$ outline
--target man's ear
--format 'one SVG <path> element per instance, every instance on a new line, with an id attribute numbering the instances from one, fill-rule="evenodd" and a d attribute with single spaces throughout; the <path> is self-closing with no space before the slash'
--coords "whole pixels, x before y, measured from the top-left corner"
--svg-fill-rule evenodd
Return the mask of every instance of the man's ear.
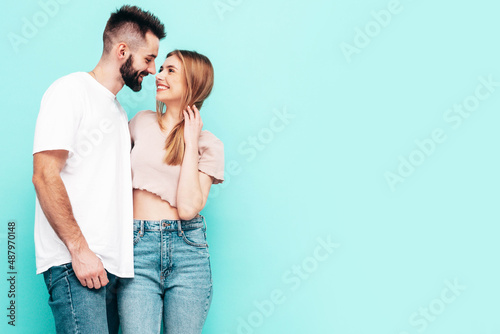
<path id="1" fill-rule="evenodd" d="M 128 57 L 129 49 L 126 43 L 122 42 L 123 43 L 119 43 L 116 48 L 116 55 L 119 60 L 126 60 Z"/>

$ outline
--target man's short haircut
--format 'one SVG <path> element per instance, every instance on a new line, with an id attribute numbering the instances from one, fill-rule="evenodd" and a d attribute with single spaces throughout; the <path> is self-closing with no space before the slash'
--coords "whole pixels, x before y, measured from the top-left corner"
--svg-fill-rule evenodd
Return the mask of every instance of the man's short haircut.
<path id="1" fill-rule="evenodd" d="M 114 13 L 112 13 L 106 25 L 103 35 L 103 53 L 109 53 L 115 43 L 124 42 L 131 48 L 134 49 L 144 42 L 146 33 L 150 30 L 159 40 L 163 39 L 166 35 L 164 26 L 158 18 L 151 13 L 143 10 L 135 6 L 124 5 Z"/>

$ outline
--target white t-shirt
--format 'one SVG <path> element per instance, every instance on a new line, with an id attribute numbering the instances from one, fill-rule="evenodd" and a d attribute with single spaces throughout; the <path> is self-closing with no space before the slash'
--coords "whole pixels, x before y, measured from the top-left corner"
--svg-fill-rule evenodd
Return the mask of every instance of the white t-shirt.
<path id="1" fill-rule="evenodd" d="M 68 159 L 60 174 L 68 194 L 72 207 L 74 216 L 91 250 L 101 259 L 106 270 L 120 277 L 133 277 L 133 217 L 130 154 L 131 146 L 127 115 L 113 94 L 86 72 L 76 72 L 63 77 L 55 81 L 43 96 L 36 126 L 33 153 L 50 150 L 69 150 Z M 37 275 L 54 266 L 71 262 L 71 256 L 66 246 L 58 237 L 48 222 L 41 208 L 37 197 L 35 217 L 35 240 Z"/>

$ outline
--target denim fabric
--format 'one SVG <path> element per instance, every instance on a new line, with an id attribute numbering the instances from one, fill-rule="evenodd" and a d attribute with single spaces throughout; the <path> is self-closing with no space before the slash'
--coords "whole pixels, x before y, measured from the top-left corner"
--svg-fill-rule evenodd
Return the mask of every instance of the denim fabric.
<path id="1" fill-rule="evenodd" d="M 160 333 L 161 325 L 163 319 L 165 334 L 197 334 L 201 333 L 211 303 L 212 293 L 212 280 L 208 247 L 206 240 L 206 227 L 203 216 L 198 216 L 189 221 L 173 220 L 150 221 L 146 220 L 134 220 L 134 278 L 121 278 L 118 285 L 118 310 L 123 334 L 154 333 Z"/>
<path id="2" fill-rule="evenodd" d="M 59 266 L 54 266 L 43 273 L 45 282 L 49 293 L 49 304 L 52 310 L 55 320 L 56 332 L 59 334 L 63 333 L 82 334 L 91 333 L 99 334 L 118 333 L 118 320 L 116 298 L 116 288 L 117 278 L 114 274 L 107 273 L 109 283 L 105 286 L 98 289 L 90 289 L 81 285 L 73 271 L 71 263 L 67 263 Z"/>

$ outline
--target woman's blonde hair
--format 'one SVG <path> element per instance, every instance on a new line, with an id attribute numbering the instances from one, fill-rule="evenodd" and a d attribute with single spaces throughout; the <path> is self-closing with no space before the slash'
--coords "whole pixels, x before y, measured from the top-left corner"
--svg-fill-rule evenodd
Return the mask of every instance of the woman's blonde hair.
<path id="1" fill-rule="evenodd" d="M 184 69 L 184 75 L 187 88 L 182 101 L 182 111 L 188 106 L 194 105 L 200 110 L 204 101 L 209 95 L 212 89 L 214 81 L 214 73 L 212 65 L 209 59 L 205 56 L 194 51 L 179 50 L 175 50 L 167 54 L 166 58 L 173 56 L 177 56 L 180 60 Z M 184 132 L 184 119 L 176 124 L 168 136 L 165 143 L 166 156 L 164 162 L 170 165 L 180 165 L 183 161 L 185 145 L 183 136 Z M 164 112 L 166 105 L 162 102 L 157 100 L 156 105 L 157 119 L 161 129 L 163 129 L 161 118 Z"/>

